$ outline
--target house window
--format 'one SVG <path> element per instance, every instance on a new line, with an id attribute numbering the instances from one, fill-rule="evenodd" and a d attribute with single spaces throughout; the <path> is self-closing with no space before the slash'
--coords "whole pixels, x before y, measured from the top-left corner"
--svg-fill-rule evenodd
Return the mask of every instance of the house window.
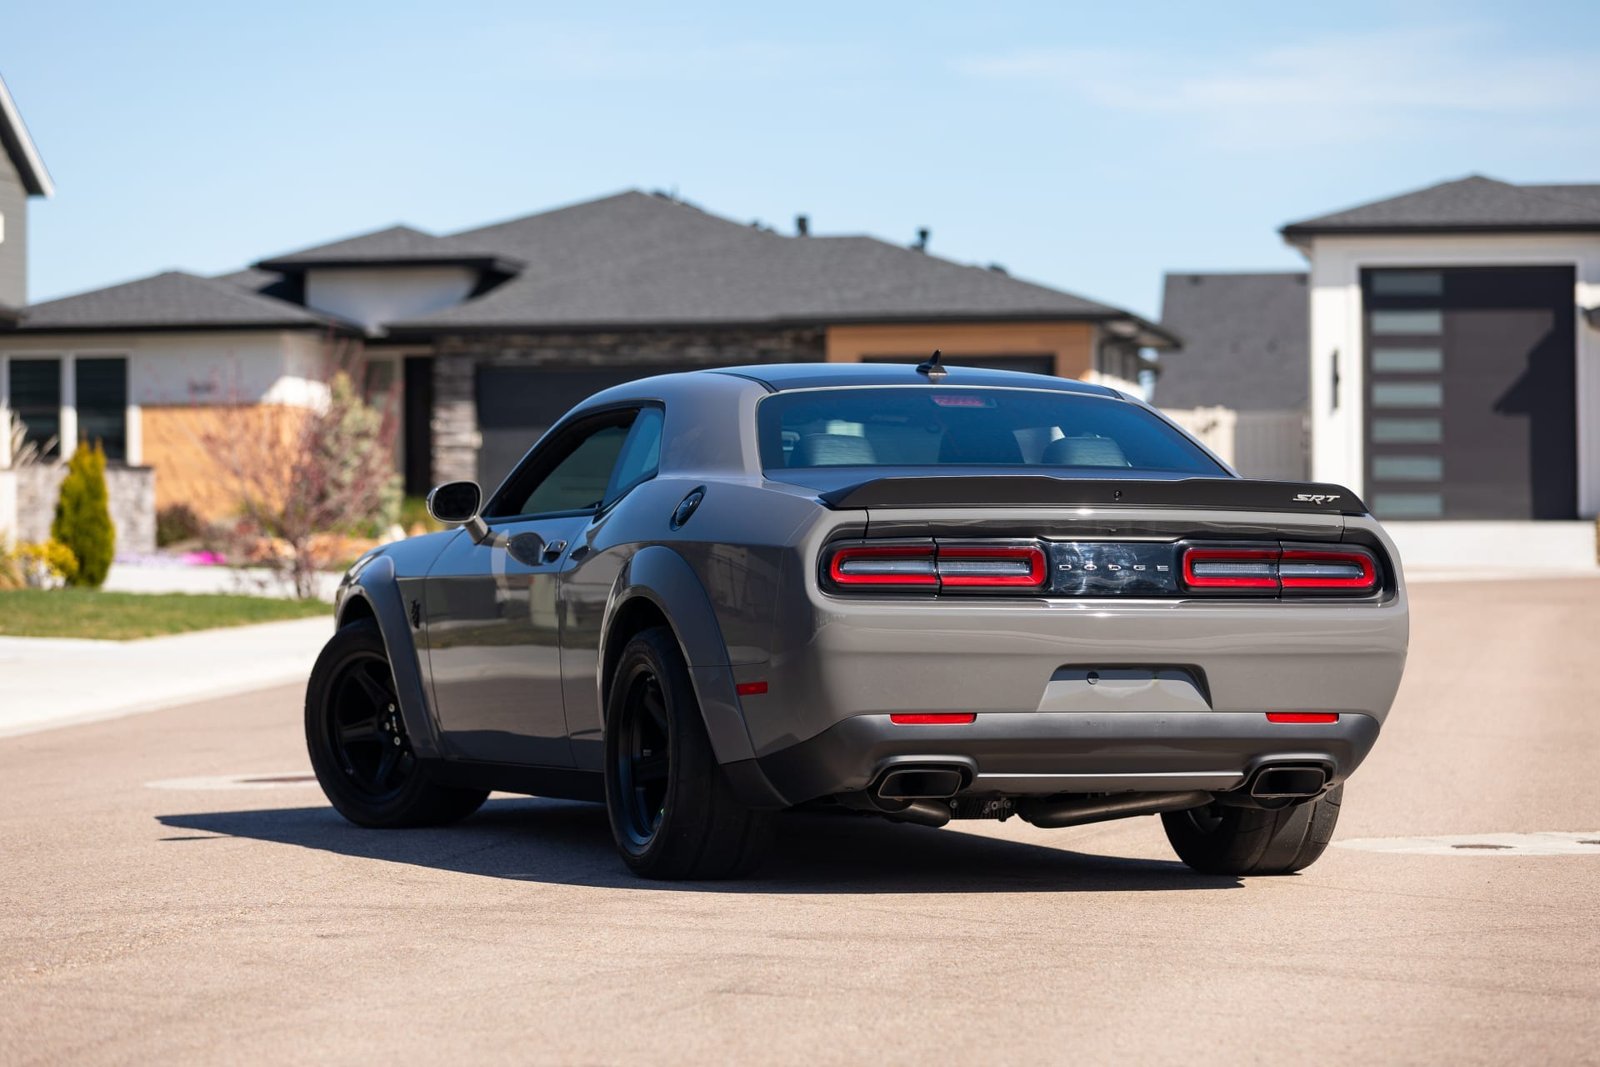
<path id="1" fill-rule="evenodd" d="M 123 462 L 127 456 L 127 362 L 125 358 L 80 358 L 75 359 L 75 391 L 79 439 L 90 444 L 101 442 L 108 460 Z"/>
<path id="2" fill-rule="evenodd" d="M 59 440 L 61 413 L 61 361 L 57 359 L 14 359 L 9 360 L 9 387 L 10 407 L 25 428 L 24 443 L 36 445 L 43 457 L 60 455 Z"/>

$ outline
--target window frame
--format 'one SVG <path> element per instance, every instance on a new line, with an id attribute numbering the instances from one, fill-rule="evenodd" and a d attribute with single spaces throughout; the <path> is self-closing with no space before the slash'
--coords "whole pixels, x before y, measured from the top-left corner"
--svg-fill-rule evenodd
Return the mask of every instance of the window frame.
<path id="1" fill-rule="evenodd" d="M 615 498 L 608 499 L 616 466 L 612 468 L 601 505 L 591 508 L 495 515 L 493 511 L 511 499 L 526 501 L 543 481 L 585 441 L 599 431 L 619 425 L 631 428 L 645 408 L 654 407 L 663 410 L 663 439 L 665 435 L 664 404 L 650 401 L 625 401 L 569 415 L 544 435 L 495 490 L 481 510 L 481 519 L 490 525 L 569 517 L 597 517 L 607 511 L 636 487 L 659 475 L 659 458 L 655 471 L 620 490 Z"/>
<path id="2" fill-rule="evenodd" d="M 1106 403 L 1122 403 L 1136 408 L 1159 424 L 1173 431 L 1181 442 L 1194 450 L 1201 459 L 1217 468 L 1216 473 L 1135 467 L 1129 468 L 1129 473 L 1135 475 L 1144 472 L 1184 474 L 1189 477 L 1238 477 L 1237 473 L 1191 434 L 1151 405 L 1122 395 L 1109 396 L 1072 390 L 1024 385 L 983 384 L 953 387 L 952 391 L 985 391 L 1031 393 Z M 873 385 L 844 384 L 780 390 L 761 397 L 755 406 L 757 461 L 764 476 L 770 477 L 769 471 L 867 469 L 900 466 L 886 463 L 829 465 L 821 467 L 768 467 L 767 425 L 762 416 L 762 408 L 770 401 L 796 394 L 841 391 L 890 390 L 925 391 L 930 385 Z M 1039 464 L 949 464 L 917 465 L 909 469 L 940 471 L 952 476 L 960 475 L 962 467 L 998 466 L 1037 474 L 1063 470 L 1098 469 L 1055 467 Z M 781 450 L 781 444 L 770 442 Z"/>

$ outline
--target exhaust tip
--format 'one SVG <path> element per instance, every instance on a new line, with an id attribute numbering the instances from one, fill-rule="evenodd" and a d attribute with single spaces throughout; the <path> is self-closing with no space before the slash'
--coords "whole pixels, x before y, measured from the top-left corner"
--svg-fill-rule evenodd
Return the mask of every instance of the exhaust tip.
<path id="1" fill-rule="evenodd" d="M 965 786 L 966 776 L 962 770 L 954 767 L 924 766 L 892 768 L 885 773 L 872 793 L 881 800 L 946 799 L 959 792 Z"/>
<path id="2" fill-rule="evenodd" d="M 1267 766 L 1258 771 L 1251 783 L 1249 793 L 1253 798 L 1265 800 L 1276 799 L 1300 799 L 1318 796 L 1324 791 L 1328 781 L 1327 767 L 1312 764 Z"/>

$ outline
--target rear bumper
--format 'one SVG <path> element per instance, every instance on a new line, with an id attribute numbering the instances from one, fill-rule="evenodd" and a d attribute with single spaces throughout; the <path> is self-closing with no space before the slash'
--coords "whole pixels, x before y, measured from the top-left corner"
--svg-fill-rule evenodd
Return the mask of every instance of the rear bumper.
<path id="1" fill-rule="evenodd" d="M 804 741 L 726 769 L 748 797 L 761 786 L 769 805 L 791 805 L 826 796 L 864 790 L 893 764 L 919 762 L 957 764 L 969 769 L 970 782 L 963 793 L 1022 796 L 1106 792 L 1227 791 L 1241 787 L 1260 764 L 1270 761 L 1325 763 L 1332 785 L 1342 781 L 1363 761 L 1378 737 L 1381 723 L 1370 714 L 1344 714 L 1332 724 L 1275 724 L 1259 712 L 1083 712 L 983 713 L 967 725 L 901 726 L 880 713 L 853 716 Z"/>

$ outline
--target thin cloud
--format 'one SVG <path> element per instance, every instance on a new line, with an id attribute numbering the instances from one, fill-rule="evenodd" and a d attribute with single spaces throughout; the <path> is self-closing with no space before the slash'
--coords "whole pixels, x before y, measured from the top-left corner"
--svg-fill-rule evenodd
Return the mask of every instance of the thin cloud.
<path id="1" fill-rule="evenodd" d="M 961 61 L 961 72 L 977 78 L 1048 84 L 1091 104 L 1132 114 L 1187 120 L 1218 142 L 1276 146 L 1353 143 L 1400 136 L 1443 125 L 1474 126 L 1513 118 L 1531 134 L 1543 127 L 1589 124 L 1583 102 L 1600 54 L 1509 54 L 1488 27 L 1473 26 L 1333 36 L 1271 47 L 1246 55 L 1219 54 L 1200 60 L 1192 52 L 1070 48 L 1031 48 Z"/>

